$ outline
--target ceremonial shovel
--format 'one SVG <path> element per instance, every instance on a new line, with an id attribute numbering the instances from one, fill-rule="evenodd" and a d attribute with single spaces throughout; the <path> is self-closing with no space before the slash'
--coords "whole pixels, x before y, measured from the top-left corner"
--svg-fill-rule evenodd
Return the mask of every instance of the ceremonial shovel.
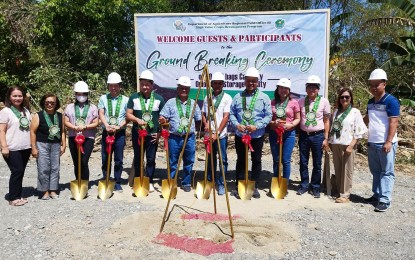
<path id="1" fill-rule="evenodd" d="M 106 138 L 107 150 L 107 167 L 106 176 L 105 180 L 99 180 L 98 185 L 98 196 L 101 200 L 105 200 L 111 197 L 113 193 L 115 182 L 114 180 L 110 180 L 111 170 L 111 164 L 112 146 L 115 140 L 115 138 L 113 134 L 112 135 L 108 135 Z"/>
<path id="2" fill-rule="evenodd" d="M 74 180 L 70 182 L 70 188 L 72 196 L 75 200 L 81 200 L 85 198 L 87 193 L 88 193 L 88 180 L 81 180 L 81 157 L 82 145 L 85 141 L 85 137 L 80 133 L 75 137 L 75 142 L 77 143 L 78 155 L 78 176 L 77 180 Z"/>

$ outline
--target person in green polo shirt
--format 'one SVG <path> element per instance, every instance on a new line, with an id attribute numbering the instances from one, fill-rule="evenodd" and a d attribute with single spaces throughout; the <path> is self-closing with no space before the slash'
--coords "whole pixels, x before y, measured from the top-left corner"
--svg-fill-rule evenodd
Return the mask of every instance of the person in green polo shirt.
<path id="1" fill-rule="evenodd" d="M 135 177 L 139 176 L 141 164 L 141 155 L 139 141 L 139 135 L 138 131 L 141 129 L 147 129 L 147 135 L 144 139 L 144 152 L 146 155 L 146 167 L 145 172 L 150 180 L 150 192 L 154 192 L 154 183 L 153 178 L 156 162 L 155 164 L 156 155 L 161 129 L 158 122 L 159 114 L 165 103 L 163 98 L 159 95 L 153 92 L 154 79 L 153 72 L 146 70 L 141 73 L 139 80 L 140 88 L 140 93 L 133 93 L 130 97 L 127 106 L 127 119 L 133 122 L 132 137 L 132 142 L 134 153 L 134 161 Z"/>

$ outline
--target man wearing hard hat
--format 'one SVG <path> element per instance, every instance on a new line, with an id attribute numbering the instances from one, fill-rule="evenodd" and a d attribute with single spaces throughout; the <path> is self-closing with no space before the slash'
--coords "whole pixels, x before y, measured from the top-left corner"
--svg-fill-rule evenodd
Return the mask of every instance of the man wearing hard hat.
<path id="1" fill-rule="evenodd" d="M 114 156 L 114 173 L 115 183 L 114 190 L 119 192 L 123 191 L 121 184 L 121 178 L 123 167 L 123 155 L 125 144 L 125 131 L 127 122 L 126 119 L 126 111 L 128 99 L 126 96 L 120 94 L 122 81 L 120 76 L 117 72 L 113 72 L 108 75 L 107 81 L 109 93 L 101 96 L 98 103 L 98 110 L 102 128 L 103 129 L 101 142 L 102 166 L 103 178 L 106 177 L 108 155 L 106 147 L 106 139 L 108 135 L 115 135 L 115 141 L 112 147 L 112 149 Z"/>
<path id="2" fill-rule="evenodd" d="M 134 153 L 134 163 L 135 177 L 139 177 L 142 160 L 141 162 L 141 150 L 138 142 L 139 138 L 138 130 L 144 128 L 146 129 L 148 134 L 144 139 L 144 151 L 146 155 L 146 167 L 145 172 L 150 181 L 149 192 L 154 192 L 154 183 L 153 179 L 156 163 L 156 153 L 160 136 L 161 129 L 158 122 L 159 114 L 165 103 L 163 98 L 153 91 L 154 79 L 153 73 L 147 69 L 141 73 L 139 80 L 140 88 L 139 93 L 133 93 L 130 97 L 127 106 L 127 119 L 133 122 L 132 137 L 132 142 Z"/>
<path id="3" fill-rule="evenodd" d="M 186 193 L 191 191 L 192 172 L 195 156 L 196 141 L 195 134 L 195 121 L 201 121 L 201 112 L 199 106 L 196 104 L 193 120 L 189 117 L 191 117 L 192 110 L 196 101 L 189 98 L 189 94 L 191 85 L 191 79 L 185 76 L 183 76 L 178 79 L 177 86 L 177 97 L 168 100 L 160 113 L 159 123 L 163 124 L 168 122 L 170 127 L 169 129 L 170 135 L 168 143 L 169 149 L 171 176 L 173 179 L 178 169 L 177 168 L 179 156 L 187 134 L 188 136 L 183 156 L 183 169 L 184 175 L 181 183 L 181 187 Z M 191 121 L 189 133 L 188 128 Z"/>
<path id="4" fill-rule="evenodd" d="M 307 78 L 306 85 L 306 90 L 307 96 L 299 100 L 300 112 L 300 131 L 299 140 L 300 162 L 300 172 L 301 180 L 300 187 L 297 191 L 297 195 L 301 195 L 308 191 L 313 196 L 316 198 L 320 198 L 321 175 L 321 167 L 323 150 L 328 148 L 328 140 L 330 125 L 329 119 L 330 117 L 330 105 L 327 99 L 318 95 L 321 83 L 320 77 L 313 75 Z M 308 163 L 310 150 L 311 150 L 313 161 L 313 166 L 311 182 L 309 176 Z"/>
<path id="5" fill-rule="evenodd" d="M 271 102 L 268 96 L 262 92 L 257 88 L 259 83 L 259 73 L 257 69 L 253 67 L 247 69 L 245 76 L 245 90 L 235 95 L 232 102 L 230 112 L 230 119 L 235 129 L 235 146 L 237 154 L 236 171 L 236 181 L 241 180 L 243 175 L 247 169 L 245 169 L 245 145 L 242 140 L 243 135 L 248 134 L 251 138 L 251 159 L 252 163 L 251 174 L 251 180 L 255 181 L 255 189 L 252 196 L 257 199 L 261 197 L 258 191 L 258 183 L 260 179 L 260 175 L 262 170 L 262 152 L 264 140 L 265 129 L 272 118 Z M 238 196 L 238 191 L 234 190 L 232 194 L 236 197 Z"/>
<path id="6" fill-rule="evenodd" d="M 209 137 L 212 139 L 212 155 L 214 159 L 214 166 L 213 172 L 215 172 L 215 182 L 218 189 L 218 195 L 222 195 L 225 194 L 223 175 L 226 176 L 228 163 L 227 162 L 227 142 L 228 138 L 227 133 L 227 128 L 232 100 L 231 96 L 223 91 L 223 88 L 225 80 L 225 76 L 220 72 L 216 72 L 212 74 L 211 85 L 213 90 L 212 101 L 212 106 L 214 106 L 215 112 L 215 118 L 211 112 L 209 121 L 208 113 L 213 110 L 208 108 L 207 96 L 204 101 L 202 119 L 204 126 L 205 133 L 209 134 L 209 124 L 213 134 Z M 220 145 L 223 166 L 224 168 L 224 173 L 221 172 L 216 174 L 217 163 L 218 145 Z M 208 159 L 207 170 L 210 182 L 212 178 L 211 158 L 209 155 Z M 216 119 L 216 126 L 214 119 Z M 219 168 L 221 169 L 220 163 Z"/>
<path id="7" fill-rule="evenodd" d="M 370 74 L 369 81 L 369 91 L 373 96 L 368 103 L 366 115 L 363 119 L 368 126 L 368 160 L 369 168 L 373 176 L 372 190 L 373 194 L 370 198 L 365 199 L 366 202 L 372 203 L 376 203 L 375 211 L 380 212 L 386 211 L 390 206 L 392 199 L 392 193 L 395 179 L 394 168 L 395 158 L 397 147 L 397 128 L 399 120 L 400 110 L 400 106 L 399 102 L 396 98 L 385 91 L 387 78 L 386 72 L 381 69 L 376 69 Z"/>

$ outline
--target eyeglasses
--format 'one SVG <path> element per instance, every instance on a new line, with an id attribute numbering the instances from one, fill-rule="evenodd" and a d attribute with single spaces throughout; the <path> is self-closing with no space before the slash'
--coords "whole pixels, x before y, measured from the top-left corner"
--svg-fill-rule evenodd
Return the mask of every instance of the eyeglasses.
<path id="1" fill-rule="evenodd" d="M 55 102 L 51 102 L 47 101 L 46 100 L 45 105 L 54 105 L 57 103 Z"/>
<path id="2" fill-rule="evenodd" d="M 313 90 L 318 89 L 319 89 L 319 86 L 315 85 L 307 85 L 306 88 L 307 89 Z"/>
<path id="3" fill-rule="evenodd" d="M 340 100 L 343 99 L 349 100 L 350 98 L 350 96 L 340 96 L 339 98 Z"/>

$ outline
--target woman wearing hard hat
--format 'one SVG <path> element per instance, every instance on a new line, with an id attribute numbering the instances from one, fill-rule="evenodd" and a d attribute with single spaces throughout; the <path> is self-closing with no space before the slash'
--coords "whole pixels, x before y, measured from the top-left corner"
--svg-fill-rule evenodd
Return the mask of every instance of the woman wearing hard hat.
<path id="1" fill-rule="evenodd" d="M 283 178 L 285 178 L 289 181 L 291 169 L 291 158 L 296 139 L 296 133 L 295 129 L 300 121 L 300 108 L 297 100 L 290 98 L 291 81 L 287 78 L 281 78 L 277 83 L 277 87 L 274 94 L 274 98 L 271 102 L 273 117 L 269 125 L 271 129 L 269 136 L 270 145 L 273 158 L 273 165 L 274 177 L 277 177 L 279 173 L 278 165 L 279 159 L 279 145 L 277 141 L 279 134 L 283 134 L 282 141 L 282 170 Z M 282 127 L 283 131 L 279 131 L 278 127 Z"/>
<path id="2" fill-rule="evenodd" d="M 337 193 L 335 203 L 345 203 L 349 202 L 349 197 L 351 192 L 354 162 L 355 153 L 354 149 L 358 139 L 362 138 L 367 131 L 366 125 L 364 124 L 363 119 L 359 110 L 353 107 L 353 94 L 351 89 L 347 88 L 344 88 L 339 91 L 337 99 L 337 107 L 332 116 L 329 141 L 331 149 L 333 153 L 333 160 L 335 172 Z"/>
<path id="3" fill-rule="evenodd" d="M 96 106 L 90 103 L 88 98 L 89 90 L 88 84 L 83 81 L 78 81 L 74 86 L 75 98 L 76 98 L 75 102 L 68 105 L 64 111 L 65 117 L 65 125 L 68 130 L 69 144 L 69 148 L 74 165 L 74 174 L 77 179 L 78 167 L 78 152 L 77 145 L 75 138 L 78 134 L 82 134 L 86 138 L 82 145 L 83 151 L 81 155 L 81 180 L 89 180 L 89 168 L 88 163 L 93 149 L 96 130 L 97 125 L 98 127 L 98 110 Z"/>

